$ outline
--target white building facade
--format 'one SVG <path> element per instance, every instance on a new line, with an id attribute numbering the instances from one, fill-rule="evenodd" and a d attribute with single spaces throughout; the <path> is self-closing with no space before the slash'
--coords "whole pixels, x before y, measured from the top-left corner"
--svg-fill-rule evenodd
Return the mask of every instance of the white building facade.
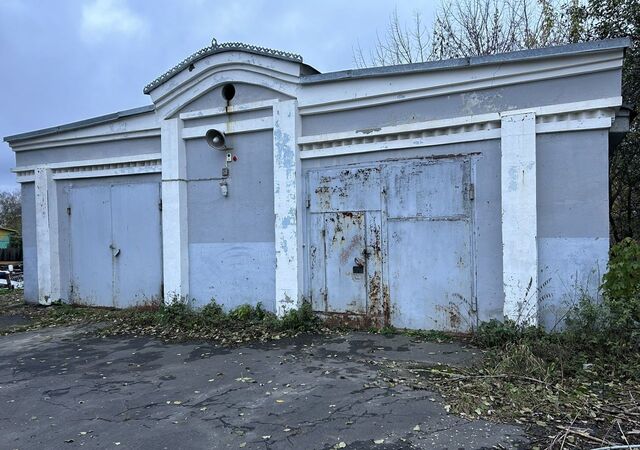
<path id="1" fill-rule="evenodd" d="M 621 67 L 628 40 L 618 39 L 492 56 L 320 74 L 297 55 L 238 43 L 213 44 L 194 54 L 144 88 L 152 105 L 67 125 L 6 137 L 16 156 L 16 172 L 23 196 L 25 295 L 27 301 L 47 304 L 54 300 L 103 306 L 124 307 L 163 298 L 165 302 L 181 298 L 200 306 L 214 299 L 226 308 L 259 302 L 280 315 L 306 299 L 324 316 L 338 315 L 378 325 L 468 332 L 483 320 L 505 317 L 552 326 L 582 289 L 596 292 L 608 255 L 608 150 L 628 128 L 628 112 L 621 104 Z"/>

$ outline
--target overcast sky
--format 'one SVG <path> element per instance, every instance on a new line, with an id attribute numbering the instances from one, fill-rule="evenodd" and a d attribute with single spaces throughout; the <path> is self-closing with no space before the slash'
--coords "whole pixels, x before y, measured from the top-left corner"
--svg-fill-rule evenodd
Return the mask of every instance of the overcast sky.
<path id="1" fill-rule="evenodd" d="M 347 0 L 298 1 L 257 0 L 253 1 L 181 0 L 0 0 L 0 137 L 61 124 L 148 104 L 151 100 L 142 93 L 143 86 L 192 53 L 209 44 L 214 36 L 219 42 L 237 41 L 299 53 L 306 62 L 322 72 L 353 68 L 353 48 L 359 41 L 364 49 L 373 42 L 377 31 L 383 31 L 395 6 L 401 18 L 409 19 L 413 11 L 420 10 L 426 18 L 432 18 L 434 1 L 403 1 Z M 17 187 L 10 169 L 15 166 L 13 153 L 5 142 L 0 143 L 0 190 Z"/>

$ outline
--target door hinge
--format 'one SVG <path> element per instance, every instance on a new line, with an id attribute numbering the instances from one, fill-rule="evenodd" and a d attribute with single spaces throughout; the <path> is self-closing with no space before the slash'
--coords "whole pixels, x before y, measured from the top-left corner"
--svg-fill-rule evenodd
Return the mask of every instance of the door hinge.
<path id="1" fill-rule="evenodd" d="M 306 201 L 305 199 L 305 204 L 306 208 L 310 208 L 311 204 L 310 196 L 307 196 Z"/>
<path id="2" fill-rule="evenodd" d="M 71 208 L 70 206 L 66 208 L 67 215 L 71 215 Z"/>
<path id="3" fill-rule="evenodd" d="M 162 199 L 160 199 L 158 203 L 159 210 L 162 211 Z"/>
<path id="4" fill-rule="evenodd" d="M 475 185 L 474 183 L 470 183 L 468 187 L 468 192 L 469 200 L 474 200 L 475 198 Z"/>

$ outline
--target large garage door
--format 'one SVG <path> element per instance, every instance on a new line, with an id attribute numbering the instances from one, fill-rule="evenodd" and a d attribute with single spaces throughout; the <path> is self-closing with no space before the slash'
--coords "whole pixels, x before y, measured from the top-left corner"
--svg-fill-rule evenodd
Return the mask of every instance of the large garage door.
<path id="1" fill-rule="evenodd" d="M 476 324 L 475 300 L 473 294 L 472 222 L 472 205 L 469 161 L 464 158 L 381 162 L 375 166 L 311 171 L 307 176 L 309 199 L 307 216 L 309 285 L 308 293 L 316 310 L 329 314 L 367 315 L 372 322 L 390 324 L 398 327 L 466 331 Z"/>
<path id="2" fill-rule="evenodd" d="M 98 306 L 125 307 L 160 298 L 162 291 L 162 259 L 159 185 L 154 183 L 144 184 L 125 184 L 73 187 L 70 192 L 71 297 L 73 302 Z"/>

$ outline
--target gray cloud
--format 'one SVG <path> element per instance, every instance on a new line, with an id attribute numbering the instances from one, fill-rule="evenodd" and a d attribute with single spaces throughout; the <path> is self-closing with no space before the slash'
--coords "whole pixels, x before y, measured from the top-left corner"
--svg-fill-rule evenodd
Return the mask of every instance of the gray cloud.
<path id="1" fill-rule="evenodd" d="M 352 47 L 359 41 L 365 49 L 375 38 L 377 30 L 383 30 L 395 5 L 391 2 L 364 0 L 325 0 L 321 2 L 252 0 L 239 2 L 212 0 L 166 0 L 144 1 L 122 0 L 55 0 L 0 0 L 0 136 L 38 129 L 148 104 L 151 100 L 141 92 L 144 85 L 191 53 L 209 44 L 213 36 L 219 41 L 240 41 L 300 53 L 307 63 L 324 72 L 353 67 Z M 0 190 L 16 187 L 15 178 L 8 170 L 15 165 L 9 146 L 2 142 L 0 146 Z M 430 17 L 435 5 L 429 1 L 403 1 L 398 6 L 400 17 L 407 17 L 417 8 Z"/>

